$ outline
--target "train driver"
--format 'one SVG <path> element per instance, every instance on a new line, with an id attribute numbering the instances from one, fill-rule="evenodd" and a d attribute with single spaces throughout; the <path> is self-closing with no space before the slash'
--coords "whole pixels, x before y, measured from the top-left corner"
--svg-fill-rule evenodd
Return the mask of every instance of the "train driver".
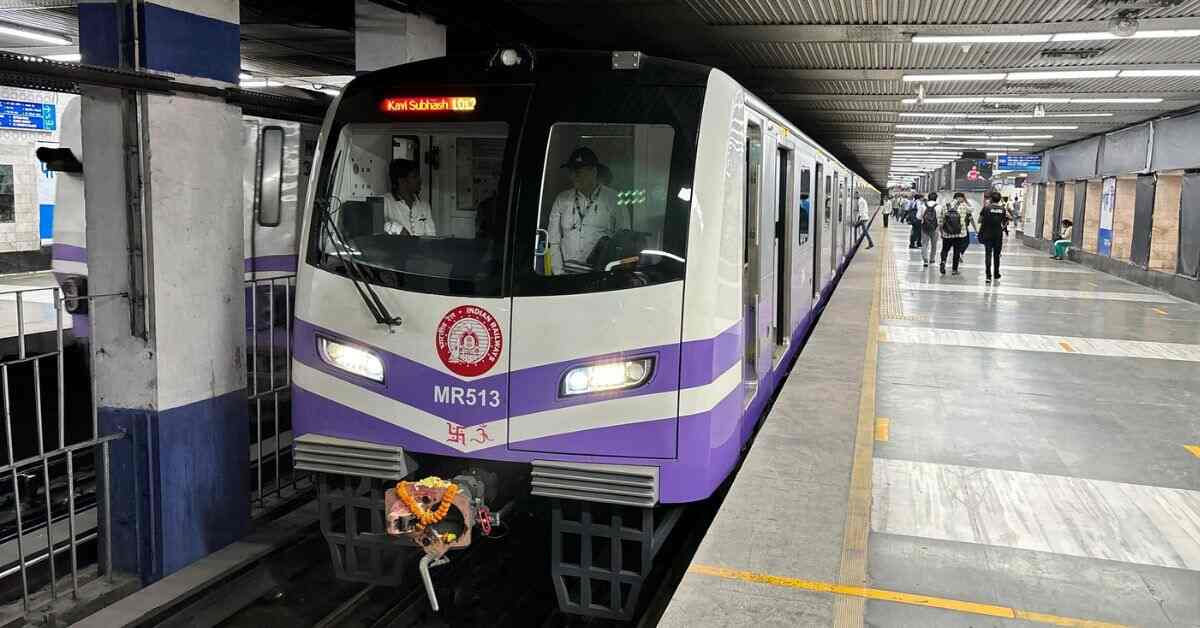
<path id="1" fill-rule="evenodd" d="M 406 159 L 395 159 L 389 165 L 390 194 L 385 196 L 384 209 L 384 231 L 391 235 L 435 236 L 436 230 L 430 206 L 427 202 L 419 197 L 421 190 L 421 181 L 417 162 Z"/>
<path id="2" fill-rule="evenodd" d="M 605 169 L 592 149 L 581 147 L 574 150 L 562 167 L 571 170 L 572 187 L 558 194 L 551 209 L 547 229 L 551 271 L 554 275 L 591 272 L 593 268 L 588 259 L 603 237 L 613 237 L 618 229 L 616 194 L 613 190 L 599 181 L 599 175 Z"/>

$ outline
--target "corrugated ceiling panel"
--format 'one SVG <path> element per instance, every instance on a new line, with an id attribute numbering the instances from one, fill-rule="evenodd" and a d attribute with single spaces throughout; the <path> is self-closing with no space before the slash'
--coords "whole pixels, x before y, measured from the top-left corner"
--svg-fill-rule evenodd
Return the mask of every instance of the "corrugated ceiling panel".
<path id="1" fill-rule="evenodd" d="M 965 54 L 958 45 L 920 45 L 892 42 L 733 42 L 729 48 L 744 65 L 778 68 L 875 69 L 904 70 L 927 69 L 962 69 L 1076 66 L 1085 65 L 1184 63 L 1200 63 L 1200 48 L 1192 38 L 1154 40 L 1150 39 L 1079 43 L 1037 44 L 998 44 L 974 45 Z M 1054 52 L 1089 51 L 1098 53 L 1088 57 L 1046 55 L 1043 51 Z"/>
<path id="2" fill-rule="evenodd" d="M 804 0 L 686 0 L 687 4 L 709 24 L 943 24 L 1036 23 L 1108 19 L 1115 12 L 1113 7 L 1087 0 L 1019 0 L 962 2 L 946 0 L 827 0 L 820 2 Z M 1200 15 L 1200 0 L 1185 0 L 1174 6 L 1147 8 L 1140 14 L 1142 18 L 1184 17 Z"/>

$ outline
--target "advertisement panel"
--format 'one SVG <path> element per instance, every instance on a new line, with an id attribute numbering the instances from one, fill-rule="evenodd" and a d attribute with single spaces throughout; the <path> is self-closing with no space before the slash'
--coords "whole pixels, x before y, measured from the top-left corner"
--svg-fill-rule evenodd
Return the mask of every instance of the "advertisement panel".
<path id="1" fill-rule="evenodd" d="M 991 160 L 985 159 L 978 159 L 960 158 L 954 162 L 954 173 L 953 190 L 957 192 L 980 191 L 985 192 L 991 190 L 992 168 Z"/>
<path id="2" fill-rule="evenodd" d="M 1100 221 L 1098 235 L 1098 254 L 1102 256 L 1111 256 L 1116 188 L 1117 179 L 1113 176 L 1103 180 L 1100 210 Z"/>

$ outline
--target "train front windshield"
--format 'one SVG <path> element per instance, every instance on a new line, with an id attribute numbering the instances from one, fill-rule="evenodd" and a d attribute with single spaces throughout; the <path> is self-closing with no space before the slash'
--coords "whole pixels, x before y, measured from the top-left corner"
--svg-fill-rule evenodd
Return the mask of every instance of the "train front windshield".
<path id="1" fill-rule="evenodd" d="M 321 169 L 308 260 L 321 268 L 381 285 L 432 294 L 500 296 L 508 263 L 517 293 L 530 295 L 574 293 L 639 286 L 682 279 L 701 90 L 634 89 L 636 97 L 595 112 L 561 111 L 538 118 L 538 105 L 525 109 L 530 96 L 522 90 L 489 88 L 469 97 L 433 98 L 368 96 L 361 104 L 383 103 L 352 119 L 353 103 L 342 102 L 349 119 L 334 125 Z"/>

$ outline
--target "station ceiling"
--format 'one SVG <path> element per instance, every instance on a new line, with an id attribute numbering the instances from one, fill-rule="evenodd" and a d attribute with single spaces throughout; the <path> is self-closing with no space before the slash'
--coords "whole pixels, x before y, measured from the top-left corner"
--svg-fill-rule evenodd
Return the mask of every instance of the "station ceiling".
<path id="1" fill-rule="evenodd" d="M 1039 150 L 1200 105 L 1200 0 L 1018 0 L 963 2 L 955 0 L 481 0 L 376 0 L 379 4 L 427 13 L 447 25 L 450 51 L 490 48 L 501 42 L 520 40 L 536 45 L 638 50 L 717 66 L 733 75 L 846 162 L 881 186 L 915 154 L 977 149 Z M 241 0 L 243 66 L 261 76 L 305 77 L 353 74 L 353 2 Z M 77 38 L 77 2 L 68 0 L 0 0 L 0 21 Z M 0 48 L 48 55 L 53 46 L 29 47 L 31 43 L 0 34 Z M 1004 127 L 1072 127 L 1068 128 L 1008 129 Z"/>

